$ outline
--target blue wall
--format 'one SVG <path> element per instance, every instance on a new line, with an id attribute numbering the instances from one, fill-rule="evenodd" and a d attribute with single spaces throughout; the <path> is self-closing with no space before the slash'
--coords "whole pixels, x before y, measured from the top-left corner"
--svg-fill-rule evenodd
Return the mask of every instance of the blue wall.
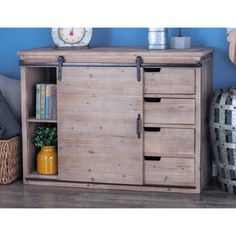
<path id="1" fill-rule="evenodd" d="M 53 42 L 51 38 L 51 28 L 0 28 L 0 74 L 2 74 L 19 80 L 18 56 L 16 54 L 16 50 L 22 50 L 36 47 L 53 46 Z M 231 63 L 228 56 L 228 43 L 226 39 L 226 28 L 186 28 L 182 30 L 184 35 L 192 37 L 192 46 L 207 46 L 215 48 L 213 79 L 213 89 L 224 88 L 236 85 L 236 66 Z M 147 46 L 147 28 L 95 28 L 92 40 L 90 46 Z M 169 36 L 176 34 L 177 29 L 169 29 Z"/>

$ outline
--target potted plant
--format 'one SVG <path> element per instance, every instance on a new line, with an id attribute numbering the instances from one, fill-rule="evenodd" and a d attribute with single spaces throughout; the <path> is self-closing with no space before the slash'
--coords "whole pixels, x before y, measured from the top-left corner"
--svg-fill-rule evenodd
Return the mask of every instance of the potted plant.
<path id="1" fill-rule="evenodd" d="M 41 148 L 37 155 L 37 172 L 40 174 L 46 174 L 48 175 L 53 174 L 57 174 L 57 154 L 56 150 L 57 138 L 57 128 L 55 127 L 42 126 L 38 126 L 34 134 L 34 143 L 36 147 Z"/>

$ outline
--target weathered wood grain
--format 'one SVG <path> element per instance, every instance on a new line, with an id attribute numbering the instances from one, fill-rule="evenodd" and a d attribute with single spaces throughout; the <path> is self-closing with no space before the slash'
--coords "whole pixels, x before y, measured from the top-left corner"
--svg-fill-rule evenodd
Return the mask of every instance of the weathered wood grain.
<path id="1" fill-rule="evenodd" d="M 146 184 L 161 185 L 184 186 L 194 186 L 195 182 L 195 173 L 194 169 L 195 169 L 194 159 L 190 158 L 186 158 L 164 157 L 160 157 L 162 158 L 158 161 L 154 161 L 146 160 L 144 163 L 144 183 Z"/>
<path id="2" fill-rule="evenodd" d="M 136 128 L 136 120 L 139 113 L 142 118 L 143 102 L 143 89 L 142 82 L 137 82 L 136 77 L 136 70 L 133 68 L 86 68 L 63 68 L 63 77 L 62 81 L 58 82 L 58 127 L 59 179 L 64 180 L 107 183 L 143 184 L 143 172 L 142 139 L 137 139 Z"/>
<path id="3" fill-rule="evenodd" d="M 160 72 L 145 72 L 144 75 L 144 93 L 149 93 L 170 94 L 194 94 L 195 92 L 195 69 L 193 68 L 161 68 Z"/>
<path id="4" fill-rule="evenodd" d="M 194 129 L 187 129 L 165 128 L 161 128 L 159 132 L 146 132 L 145 130 L 144 137 L 144 155 L 147 156 L 171 156 L 190 157 L 194 156 L 195 152 L 194 151 L 195 140 Z"/>
<path id="5" fill-rule="evenodd" d="M 202 84 L 201 89 L 201 131 L 202 129 L 201 136 L 201 147 L 200 162 L 201 160 L 200 167 L 200 184 L 201 188 L 204 188 L 212 174 L 212 158 L 210 146 L 209 127 L 209 108 L 212 92 L 212 60 L 207 60 L 203 65 L 201 73 Z"/>
<path id="6" fill-rule="evenodd" d="M 145 125 L 148 124 L 152 124 L 155 126 L 159 124 L 195 124 L 195 100 L 193 99 L 176 99 L 160 98 L 162 99 L 158 102 L 145 102 L 144 105 L 144 114 L 145 112 L 144 121 Z"/>

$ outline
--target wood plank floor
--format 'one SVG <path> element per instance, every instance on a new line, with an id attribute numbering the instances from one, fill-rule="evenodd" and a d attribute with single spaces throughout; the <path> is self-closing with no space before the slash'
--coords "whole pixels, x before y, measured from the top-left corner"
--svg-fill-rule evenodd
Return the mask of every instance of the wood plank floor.
<path id="1" fill-rule="evenodd" d="M 179 194 L 167 193 L 145 192 L 124 191 L 110 190 L 98 190 L 74 188 L 54 187 L 48 187 L 23 185 L 21 179 L 9 185 L 0 185 L 0 207 L 3 208 L 236 208 L 236 195 L 231 194 L 221 191 L 215 181 L 208 185 L 202 194 Z"/>

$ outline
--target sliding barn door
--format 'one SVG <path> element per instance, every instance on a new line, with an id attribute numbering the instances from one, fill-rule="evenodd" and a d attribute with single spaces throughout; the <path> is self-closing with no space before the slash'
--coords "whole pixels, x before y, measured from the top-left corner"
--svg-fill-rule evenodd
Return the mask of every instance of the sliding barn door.
<path id="1" fill-rule="evenodd" d="M 106 183 L 131 184 L 143 184 L 143 147 L 142 134 L 138 138 L 137 129 L 141 123 L 143 107 L 143 85 L 142 81 L 137 81 L 137 72 L 136 68 L 120 67 L 116 68 L 108 67 L 104 68 L 98 67 L 63 67 L 62 80 L 58 82 L 58 147 L 59 159 L 58 163 L 59 167 L 58 172 L 60 180 Z"/>

